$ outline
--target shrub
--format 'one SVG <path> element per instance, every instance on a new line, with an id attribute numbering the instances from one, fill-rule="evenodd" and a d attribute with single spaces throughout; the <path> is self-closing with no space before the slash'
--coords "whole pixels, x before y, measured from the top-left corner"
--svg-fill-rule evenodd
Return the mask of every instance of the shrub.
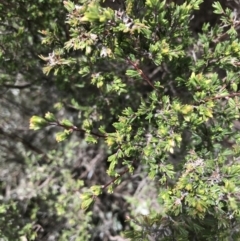
<path id="1" fill-rule="evenodd" d="M 198 9 L 203 0 L 187 0 L 181 6 L 169 1 L 147 0 L 128 0 L 118 6 L 117 10 L 106 3 L 95 0 L 89 1 L 83 0 L 78 4 L 64 0 L 64 6 L 68 12 L 66 23 L 69 28 L 69 39 L 62 46 L 56 45 L 48 57 L 40 56 L 47 63 L 43 70 L 48 75 L 52 70 L 55 75 L 65 75 L 65 87 L 79 93 L 79 98 L 68 100 L 79 112 L 78 118 L 58 120 L 55 113 L 48 113 L 43 117 L 33 116 L 30 121 L 30 128 L 38 129 L 48 125 L 60 127 L 64 130 L 56 134 L 57 141 L 64 141 L 74 132 L 82 133 L 86 141 L 92 144 L 105 142 L 109 153 L 108 159 L 109 163 L 107 174 L 112 177 L 112 181 L 103 185 L 97 184 L 93 186 L 81 196 L 82 208 L 86 209 L 106 188 L 110 192 L 114 191 L 114 186 L 121 183 L 127 173 L 133 174 L 137 167 L 142 166 L 158 187 L 158 202 L 161 208 L 153 210 L 146 216 L 129 218 L 134 228 L 124 234 L 134 240 L 209 240 L 224 240 L 237 239 L 239 227 L 239 177 L 240 173 L 239 156 L 240 149 L 239 144 L 240 136 L 236 128 L 239 117 L 239 69 L 240 45 L 237 31 L 239 22 L 235 14 L 221 6 L 218 1 L 213 4 L 215 14 L 220 15 L 220 22 L 216 27 L 204 22 L 201 33 L 197 34 L 191 30 L 190 25 L 194 11 Z M 41 31 L 45 36 L 43 42 L 50 45 L 54 39 L 48 31 Z"/>

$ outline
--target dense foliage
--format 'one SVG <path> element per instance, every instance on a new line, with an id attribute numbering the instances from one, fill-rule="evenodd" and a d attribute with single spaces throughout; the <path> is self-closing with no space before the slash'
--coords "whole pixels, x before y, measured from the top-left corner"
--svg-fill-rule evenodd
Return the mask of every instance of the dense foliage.
<path id="1" fill-rule="evenodd" d="M 239 154 L 239 70 L 240 44 L 238 38 L 239 21 L 237 12 L 223 7 L 218 1 L 212 4 L 217 24 L 204 23 L 198 32 L 194 31 L 193 23 L 203 0 L 170 1 L 148 0 L 105 1 L 93 0 L 65 1 L 61 3 L 53 0 L 33 2 L 19 1 L 17 11 L 7 2 L 0 3 L 0 9 L 3 13 L 1 29 L 1 83 L 5 89 L 2 111 L 1 135 L 5 137 L 1 142 L 2 156 L 0 177 L 2 182 L 1 211 L 3 217 L 0 221 L 1 226 L 7 222 L 7 229 L 1 230 L 0 235 L 7 240 L 123 240 L 119 235 L 132 240 L 239 240 L 239 178 L 240 173 Z M 29 133 L 24 127 L 29 116 L 31 129 L 39 131 Z M 10 118 L 10 104 L 20 109 Z M 22 123 L 15 123 L 22 115 L 21 110 L 25 113 Z M 55 141 L 51 138 L 56 130 Z M 40 66 L 44 63 L 43 74 Z M 20 136 L 19 127 L 23 129 Z"/>
<path id="2" fill-rule="evenodd" d="M 1 193 L 0 208 L 1 212 L 0 225 L 0 240 L 44 240 L 59 239 L 67 240 L 70 232 L 67 227 L 65 232 L 61 234 L 62 230 L 68 225 L 66 220 L 74 222 L 74 216 L 78 222 L 82 220 L 81 212 L 75 212 L 74 208 L 79 210 L 77 204 L 72 208 L 74 196 L 66 198 L 65 191 L 59 196 L 58 187 L 69 191 L 82 184 L 80 182 L 72 184 L 70 179 L 72 170 L 68 167 L 76 162 L 70 155 L 85 155 L 88 151 L 83 147 L 81 151 L 75 151 L 69 152 L 69 145 L 73 149 L 73 144 L 62 146 L 56 146 L 49 129 L 44 134 L 29 131 L 29 118 L 37 112 L 40 116 L 48 111 L 50 106 L 59 101 L 65 94 L 60 87 L 55 85 L 53 81 L 57 79 L 43 74 L 41 61 L 37 55 L 48 53 L 49 47 L 42 45 L 42 36 L 38 31 L 45 29 L 58 35 L 58 41 L 66 41 L 68 32 L 65 23 L 66 12 L 63 7 L 61 2 L 53 0 L 45 1 L 1 1 L 0 6 L 0 58 L 1 64 L 0 79 L 1 93 L 0 116 L 0 187 Z M 74 230 L 74 234 L 86 241 L 88 233 L 85 228 L 90 215 L 84 216 L 85 223 L 79 225 L 77 234 Z M 57 198 L 65 200 L 63 204 Z M 71 209 L 64 212 L 64 207 Z M 71 213 L 69 218 L 67 212 Z"/>

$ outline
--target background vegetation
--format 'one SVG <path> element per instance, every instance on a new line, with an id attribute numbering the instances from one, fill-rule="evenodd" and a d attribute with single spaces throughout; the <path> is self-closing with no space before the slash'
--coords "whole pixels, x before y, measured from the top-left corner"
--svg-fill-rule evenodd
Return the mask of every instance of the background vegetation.
<path id="1" fill-rule="evenodd" d="M 0 4 L 0 62 L 1 107 L 0 116 L 0 237 L 4 240 L 81 240 L 192 240 L 239 240 L 239 234 L 239 62 L 239 3 L 234 1 L 165 1 L 149 0 L 103 1 L 91 0 L 68 1 L 46 0 L 30 1 L 18 0 L 13 3 L 3 0 Z"/>

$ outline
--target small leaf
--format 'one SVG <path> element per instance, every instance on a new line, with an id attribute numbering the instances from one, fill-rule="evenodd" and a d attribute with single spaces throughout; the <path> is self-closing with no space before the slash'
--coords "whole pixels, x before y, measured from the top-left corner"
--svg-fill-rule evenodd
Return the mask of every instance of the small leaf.
<path id="1" fill-rule="evenodd" d="M 72 127 L 73 125 L 74 124 L 70 121 L 66 119 L 64 119 L 60 121 L 60 124 L 66 127 Z"/>
<path id="2" fill-rule="evenodd" d="M 37 130 L 41 128 L 46 126 L 48 122 L 43 118 L 36 116 L 32 116 L 30 120 L 30 129 Z"/>
<path id="3" fill-rule="evenodd" d="M 91 188 L 90 188 L 93 194 L 93 195 L 97 196 L 101 194 L 102 192 L 102 187 L 98 185 L 93 185 L 95 186 L 91 186 Z"/>
<path id="4" fill-rule="evenodd" d="M 86 199 L 82 201 L 81 206 L 82 209 L 85 210 L 90 206 L 93 201 L 93 200 L 90 196 L 89 199 Z"/>
<path id="5" fill-rule="evenodd" d="M 72 12 L 75 8 L 75 6 L 73 2 L 69 1 L 63 1 L 64 6 L 67 10 L 68 12 Z"/>
<path id="6" fill-rule="evenodd" d="M 56 121 L 56 119 L 53 113 L 48 112 L 45 114 L 45 118 L 49 121 Z"/>
<path id="7" fill-rule="evenodd" d="M 184 105 L 181 110 L 180 110 L 182 114 L 186 115 L 192 112 L 193 110 L 193 106 L 189 105 Z"/>
<path id="8" fill-rule="evenodd" d="M 215 8 L 214 13 L 219 14 L 223 14 L 224 12 L 224 11 L 220 3 L 221 2 L 214 2 L 213 5 L 214 10 Z"/>
<path id="9" fill-rule="evenodd" d="M 70 130 L 65 130 L 62 132 L 58 132 L 56 135 L 56 141 L 59 142 L 63 141 L 64 140 L 68 137 L 71 132 Z"/>
<path id="10" fill-rule="evenodd" d="M 96 144 L 98 141 L 96 138 L 91 135 L 87 135 L 89 136 L 86 136 L 85 140 L 87 143 L 91 143 Z"/>

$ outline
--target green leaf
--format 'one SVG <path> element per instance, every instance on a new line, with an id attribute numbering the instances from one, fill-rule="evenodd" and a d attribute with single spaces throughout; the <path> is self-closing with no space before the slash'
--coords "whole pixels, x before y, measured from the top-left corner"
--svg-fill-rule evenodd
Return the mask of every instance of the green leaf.
<path id="1" fill-rule="evenodd" d="M 224 11 L 220 3 L 221 2 L 217 2 L 217 1 L 213 3 L 213 8 L 215 9 L 214 12 L 214 13 L 219 14 L 224 14 Z"/>
<path id="2" fill-rule="evenodd" d="M 51 121 L 56 121 L 56 119 L 53 113 L 47 112 L 45 115 L 45 119 L 48 121 L 53 122 Z"/>
<path id="3" fill-rule="evenodd" d="M 64 6 L 67 10 L 68 12 L 72 12 L 75 8 L 75 6 L 73 2 L 69 1 L 63 1 Z"/>
<path id="4" fill-rule="evenodd" d="M 93 201 L 93 199 L 89 197 L 88 199 L 84 199 L 81 203 L 81 208 L 84 210 L 88 209 L 91 204 Z"/>
<path id="5" fill-rule="evenodd" d="M 96 144 L 98 142 L 97 138 L 91 135 L 89 135 L 85 138 L 86 142 Z"/>
<path id="6" fill-rule="evenodd" d="M 102 192 L 102 187 L 98 185 L 93 185 L 95 186 L 91 186 L 90 190 L 92 191 L 93 195 L 97 196 L 101 194 Z"/>
<path id="7" fill-rule="evenodd" d="M 126 75 L 132 78 L 141 78 L 141 74 L 136 70 L 133 70 L 129 69 L 126 71 Z"/>
<path id="8" fill-rule="evenodd" d="M 36 116 L 32 116 L 30 120 L 30 129 L 37 130 L 42 128 L 43 127 L 47 126 L 48 123 L 47 120 L 46 120 L 43 118 Z"/>
<path id="9" fill-rule="evenodd" d="M 73 126 L 72 122 L 66 119 L 64 119 L 60 121 L 60 124 L 66 127 L 73 127 Z"/>
<path id="10" fill-rule="evenodd" d="M 68 137 L 71 133 L 71 131 L 69 130 L 63 130 L 65 131 L 56 133 L 56 137 L 55 137 L 57 142 L 59 142 L 64 141 L 67 137 L 68 139 Z"/>

